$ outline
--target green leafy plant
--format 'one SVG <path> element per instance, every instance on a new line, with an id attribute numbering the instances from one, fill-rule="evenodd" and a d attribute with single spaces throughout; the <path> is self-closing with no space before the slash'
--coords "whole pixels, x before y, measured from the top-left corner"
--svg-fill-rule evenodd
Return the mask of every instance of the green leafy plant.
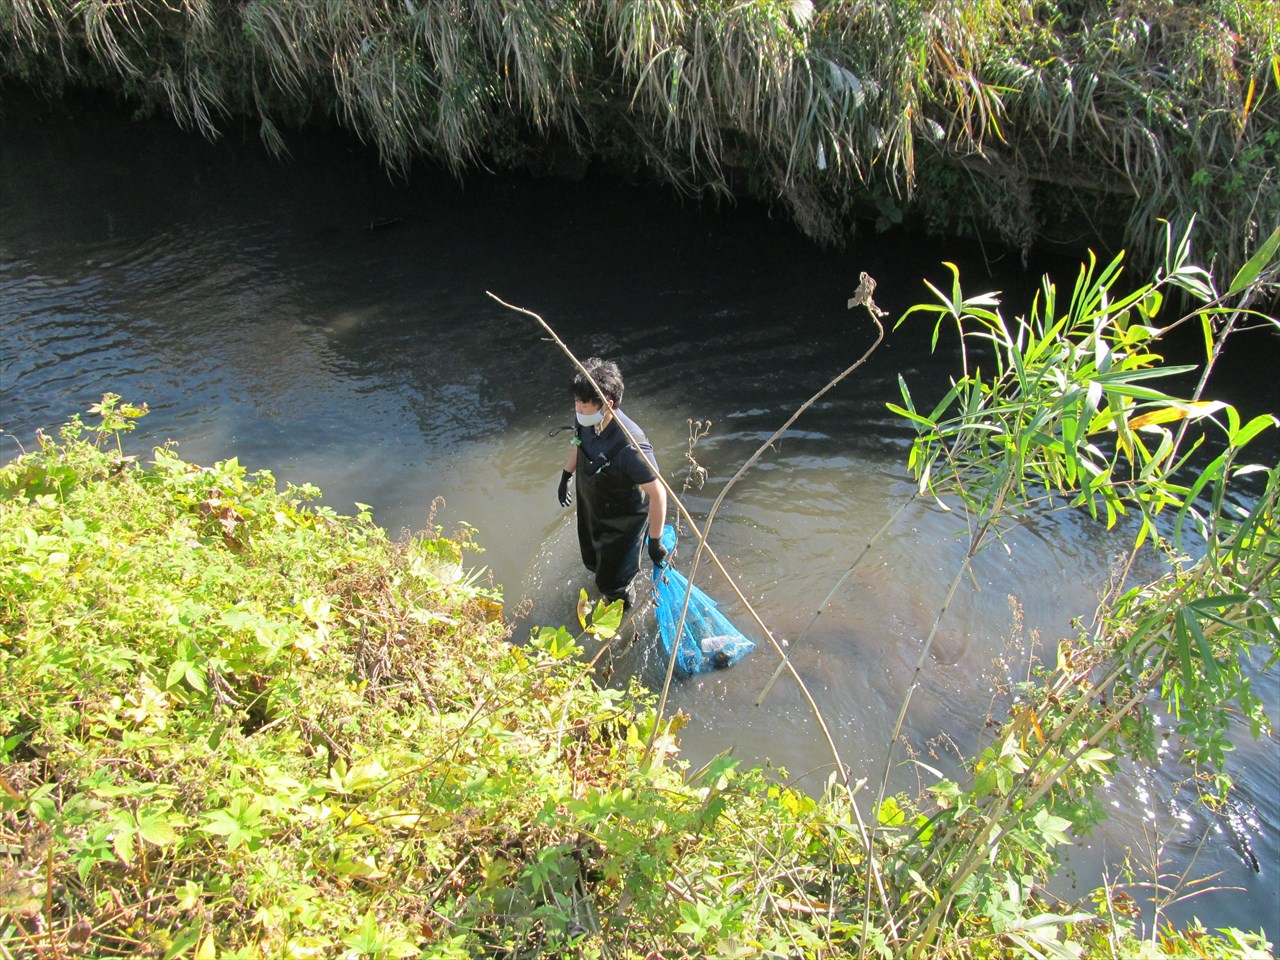
<path id="1" fill-rule="evenodd" d="M 0 891 L 5 909 L 0 944 L 19 955 L 218 957 L 347 955 L 461 957 L 481 951 L 572 951 L 593 955 L 644 940 L 683 950 L 756 934 L 773 943 L 819 939 L 805 922 L 775 923 L 761 905 L 818 872 L 798 865 L 776 881 L 770 864 L 823 818 L 822 810 L 756 772 L 740 774 L 727 762 L 687 780 L 675 741 L 684 717 L 662 718 L 649 708 L 647 693 L 596 687 L 575 637 L 563 629 L 537 629 L 527 643 L 510 643 L 495 609 L 501 597 L 462 565 L 470 532 L 449 539 L 434 531 L 392 543 L 362 508 L 353 518 L 305 505 L 315 488 L 286 488 L 232 460 L 198 468 L 160 447 L 148 467 L 83 439 L 85 427 L 76 419 L 54 440 L 0 468 L 0 746 Z M 620 625 L 620 605 L 596 604 L 583 627 L 606 643 Z M 721 919 L 700 934 L 676 928 L 710 909 Z M 727 856 L 719 838 L 737 833 L 746 852 Z"/>
<path id="2" fill-rule="evenodd" d="M 1273 664 L 1280 652 L 1272 591 L 1278 549 L 1273 520 L 1280 488 L 1280 468 L 1240 464 L 1246 445 L 1280 422 L 1269 413 L 1244 424 L 1230 405 L 1164 393 L 1154 381 L 1185 369 L 1163 365 L 1152 347 L 1183 319 L 1162 328 L 1153 325 L 1172 288 L 1204 300 L 1190 317 L 1221 339 L 1247 314 L 1278 323 L 1247 308 L 1251 283 L 1270 271 L 1278 230 L 1219 298 L 1208 274 L 1189 262 L 1189 236 L 1171 237 L 1165 269 L 1154 281 L 1119 295 L 1120 258 L 1101 269 L 1091 258 L 1065 301 L 1047 279 L 1030 314 L 1009 324 L 992 295 L 965 296 L 953 266 L 953 290 L 907 312 L 935 315 L 935 344 L 944 321 L 955 324 L 963 342 L 982 348 L 986 371 L 961 347 L 962 374 L 928 413 L 916 405 L 904 382 L 902 405 L 890 405 L 918 431 L 909 459 L 921 492 L 962 513 L 968 525 L 967 565 L 1007 524 L 1050 509 L 1084 509 L 1113 527 L 1132 512 L 1132 558 L 1149 543 L 1162 553 L 1171 572 L 1151 583 L 1117 588 L 1105 598 L 1091 630 L 1059 646 L 1057 667 L 1023 689 L 994 743 L 973 760 L 969 789 L 944 780 L 936 788 L 940 812 L 909 837 L 908 871 L 919 888 L 903 895 L 918 904 L 924 918 L 905 942 L 914 956 L 933 948 L 955 917 L 977 911 L 998 931 L 1017 931 L 1022 943 L 1030 936 L 1021 875 L 1036 876 L 1053 865 L 1052 850 L 1073 826 L 1085 828 L 1101 816 L 1091 794 L 1121 748 L 1154 763 L 1152 698 L 1160 698 L 1197 764 L 1221 765 L 1233 713 L 1246 719 L 1256 736 L 1268 724 L 1249 685 L 1255 648 Z M 1230 483 L 1250 475 L 1263 477 L 1263 487 L 1238 518 L 1224 508 Z M 1187 429 L 1193 423 L 1215 431 L 1221 452 L 1197 475 L 1192 454 L 1215 440 Z M 1177 551 L 1193 531 L 1203 545 L 1197 557 Z M 1207 365 L 1219 355 L 1222 341 L 1208 339 Z M 1037 923 L 1067 928 L 1079 918 L 1049 919 Z M 1227 305 L 1228 298 L 1242 294 L 1244 306 Z"/>

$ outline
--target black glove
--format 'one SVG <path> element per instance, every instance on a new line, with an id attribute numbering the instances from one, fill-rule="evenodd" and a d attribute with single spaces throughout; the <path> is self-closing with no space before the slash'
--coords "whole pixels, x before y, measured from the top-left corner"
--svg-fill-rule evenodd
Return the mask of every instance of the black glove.
<path id="1" fill-rule="evenodd" d="M 655 565 L 662 566 L 668 555 L 668 551 L 663 544 L 660 539 L 655 539 L 651 537 L 648 542 L 648 553 L 650 558 Z"/>
<path id="2" fill-rule="evenodd" d="M 573 497 L 572 490 L 568 487 L 573 474 L 567 470 L 563 470 L 561 479 L 558 488 L 558 501 L 562 507 L 567 507 L 572 503 Z"/>

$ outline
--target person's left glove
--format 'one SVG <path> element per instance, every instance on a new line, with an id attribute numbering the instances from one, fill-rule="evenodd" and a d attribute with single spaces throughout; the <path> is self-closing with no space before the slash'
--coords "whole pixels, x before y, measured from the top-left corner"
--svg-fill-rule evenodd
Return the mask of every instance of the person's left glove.
<path id="1" fill-rule="evenodd" d="M 659 566 L 663 565 L 668 555 L 668 551 L 663 544 L 660 539 L 655 539 L 651 537 L 648 542 L 648 553 L 650 558 L 655 565 Z"/>
<path id="2" fill-rule="evenodd" d="M 572 502 L 573 498 L 573 494 L 569 487 L 569 483 L 573 475 L 570 471 L 562 470 L 562 476 L 558 488 L 558 501 L 562 507 L 568 507 Z"/>

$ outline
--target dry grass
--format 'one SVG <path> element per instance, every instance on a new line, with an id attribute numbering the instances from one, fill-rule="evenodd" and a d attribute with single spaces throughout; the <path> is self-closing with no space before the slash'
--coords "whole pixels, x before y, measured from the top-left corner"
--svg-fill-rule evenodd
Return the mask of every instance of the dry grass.
<path id="1" fill-rule="evenodd" d="M 69 83 L 114 86 L 212 137 L 230 115 L 254 115 L 271 149 L 285 150 L 285 130 L 311 119 L 338 121 L 375 145 L 388 166 L 404 172 L 419 157 L 455 170 L 520 164 L 548 138 L 570 143 L 584 155 L 642 162 L 661 178 L 691 193 L 752 193 L 779 201 L 810 236 L 839 243 L 853 215 L 890 207 L 947 228 L 973 220 L 1022 248 L 1055 231 L 1064 205 L 1072 216 L 1119 210 L 1127 224 L 1120 238 L 1139 262 L 1156 257 L 1162 237 L 1156 221 L 1198 219 L 1201 245 L 1231 271 L 1280 217 L 1280 51 L 1280 11 L 1266 0 L 1065 4 L 1043 0 L 829 0 L 701 0 L 477 0 L 347 0 L 341 3 L 186 0 L 5 0 L 0 5 L 0 44 L 7 74 L 48 86 Z"/>

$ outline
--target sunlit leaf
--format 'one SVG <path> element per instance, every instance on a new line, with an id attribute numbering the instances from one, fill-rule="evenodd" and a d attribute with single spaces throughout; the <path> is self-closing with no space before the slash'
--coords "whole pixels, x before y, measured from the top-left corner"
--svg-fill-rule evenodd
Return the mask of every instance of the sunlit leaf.
<path id="1" fill-rule="evenodd" d="M 177 840 L 178 835 L 171 822 L 166 818 L 154 818 L 144 815 L 140 817 L 138 832 L 139 837 L 147 842 L 157 846 L 164 847 L 171 845 Z"/>
<path id="2" fill-rule="evenodd" d="M 1211 683 L 1217 685 L 1221 683 L 1221 673 L 1216 658 L 1208 640 L 1203 631 L 1193 608 L 1187 608 L 1182 611 L 1182 616 L 1187 630 L 1196 641 L 1196 645 L 1205 669 Z"/>
<path id="3" fill-rule="evenodd" d="M 1071 821 L 1052 814 L 1045 810 L 1039 810 L 1034 818 L 1037 827 L 1046 841 L 1053 845 L 1069 844 L 1071 841 L 1066 832 L 1072 825 Z"/>
<path id="4" fill-rule="evenodd" d="M 205 936 L 198 947 L 194 956 L 194 960 L 216 960 L 217 955 L 216 942 L 211 932 Z"/>
<path id="5" fill-rule="evenodd" d="M 1232 281 L 1227 291 L 1228 295 L 1235 294 L 1252 284 L 1271 262 L 1280 248 L 1280 225 L 1273 231 L 1238 272 Z"/>
<path id="6" fill-rule="evenodd" d="M 1179 403 L 1149 411 L 1131 418 L 1129 422 L 1130 429 L 1139 429 L 1150 425 L 1174 422 L 1185 419 L 1199 419 L 1217 412 L 1225 408 L 1228 404 L 1218 401 L 1200 401 L 1202 402 Z"/>
<path id="7" fill-rule="evenodd" d="M 896 800 L 892 797 L 886 797 L 877 808 L 877 819 L 880 824 L 886 826 L 900 826 L 905 823 L 905 814 Z"/>
<path id="8" fill-rule="evenodd" d="M 1271 414 L 1263 414 L 1253 418 L 1242 427 L 1231 431 L 1229 439 L 1232 444 L 1238 447 L 1242 447 L 1249 443 L 1258 433 L 1268 428 L 1280 426 L 1280 418 Z"/>
<path id="9" fill-rule="evenodd" d="M 622 599 L 607 603 L 603 600 L 598 602 L 592 616 L 591 632 L 601 639 L 611 639 L 616 635 L 624 614 L 624 604 Z"/>

